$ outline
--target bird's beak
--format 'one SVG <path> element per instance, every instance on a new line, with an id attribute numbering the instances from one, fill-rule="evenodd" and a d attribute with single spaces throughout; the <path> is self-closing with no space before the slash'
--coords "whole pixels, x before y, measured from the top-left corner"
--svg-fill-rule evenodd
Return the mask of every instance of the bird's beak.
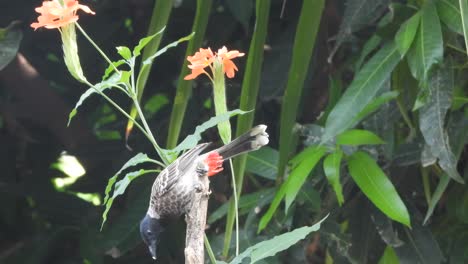
<path id="1" fill-rule="evenodd" d="M 156 260 L 157 257 L 156 252 L 157 251 L 156 248 L 156 243 L 151 243 L 150 247 L 149 245 L 149 250 L 151 255 L 154 260 Z"/>

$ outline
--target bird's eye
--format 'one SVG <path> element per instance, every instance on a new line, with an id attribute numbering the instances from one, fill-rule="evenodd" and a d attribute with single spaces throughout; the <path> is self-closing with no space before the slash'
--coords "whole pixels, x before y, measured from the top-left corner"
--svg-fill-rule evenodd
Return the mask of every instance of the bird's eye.
<path id="1" fill-rule="evenodd" d="M 151 230 L 147 230 L 147 234 L 150 235 L 152 234 Z"/>

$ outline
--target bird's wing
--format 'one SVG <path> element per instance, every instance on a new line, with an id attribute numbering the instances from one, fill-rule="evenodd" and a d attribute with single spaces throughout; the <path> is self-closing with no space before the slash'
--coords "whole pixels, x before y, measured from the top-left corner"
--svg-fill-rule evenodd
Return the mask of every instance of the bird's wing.
<path id="1" fill-rule="evenodd" d="M 193 163 L 199 155 L 210 143 L 204 143 L 198 145 L 185 153 L 168 166 L 159 174 L 153 187 L 152 193 L 157 197 L 161 196 L 168 192 L 183 175 L 187 173 Z"/>

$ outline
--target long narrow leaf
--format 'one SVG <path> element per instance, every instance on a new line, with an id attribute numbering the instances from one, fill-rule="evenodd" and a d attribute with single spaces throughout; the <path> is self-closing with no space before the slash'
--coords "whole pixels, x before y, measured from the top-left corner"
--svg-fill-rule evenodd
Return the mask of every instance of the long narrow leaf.
<path id="1" fill-rule="evenodd" d="M 176 93 L 171 113 L 168 131 L 167 144 L 167 148 L 174 148 L 177 144 L 185 113 L 188 101 L 190 97 L 193 81 L 189 80 L 184 80 L 184 78 L 189 72 L 188 61 L 184 59 L 177 85 Z M 206 29 L 210 15 L 212 4 L 212 0 L 198 0 L 196 10 L 195 19 L 193 23 L 192 32 L 196 32 L 194 36 L 188 43 L 184 58 L 193 54 L 201 45 L 204 38 Z"/>
<path id="2" fill-rule="evenodd" d="M 382 84 L 389 78 L 391 72 L 400 60 L 400 55 L 394 43 L 389 43 L 380 49 L 366 64 L 357 74 L 353 81 L 329 115 L 326 122 L 325 131 L 321 141 L 324 143 L 330 140 L 338 134 L 351 127 L 354 123 L 354 119 L 374 98 Z"/>
<path id="3" fill-rule="evenodd" d="M 468 4 L 466 0 L 459 0 L 460 11 L 461 15 L 463 29 L 463 33 L 465 42 L 465 44 L 467 51 L 467 56 L 468 54 Z"/>
<path id="4" fill-rule="evenodd" d="M 349 173 L 362 191 L 369 199 L 372 203 L 390 218 L 407 226 L 410 226 L 410 219 L 408 211 L 405 205 L 398 194 L 394 186 L 377 164 L 368 154 L 358 151 L 350 156 L 348 162 Z"/>
<path id="5" fill-rule="evenodd" d="M 294 148 L 292 140 L 293 128 L 298 114 L 298 110 L 304 85 L 304 81 L 306 77 L 315 44 L 316 36 L 319 28 L 322 15 L 322 11 L 324 6 L 324 0 L 311 0 L 307 1 L 303 1 L 301 12 L 298 23 L 294 43 L 291 64 L 289 71 L 288 80 L 282 103 L 280 125 L 280 132 L 279 147 L 280 155 L 278 169 L 278 183 L 285 171 L 287 161 L 291 150 Z"/>

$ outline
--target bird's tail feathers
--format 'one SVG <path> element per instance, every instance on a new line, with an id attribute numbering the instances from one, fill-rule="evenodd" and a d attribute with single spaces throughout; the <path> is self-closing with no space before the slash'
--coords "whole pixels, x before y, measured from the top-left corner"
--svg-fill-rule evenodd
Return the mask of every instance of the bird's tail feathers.
<path id="1" fill-rule="evenodd" d="M 259 149 L 261 147 L 268 144 L 269 141 L 267 132 L 266 131 L 267 126 L 262 124 L 255 127 L 250 130 L 232 141 L 226 145 L 216 150 L 223 158 L 225 160 L 229 159 L 241 154 Z"/>

